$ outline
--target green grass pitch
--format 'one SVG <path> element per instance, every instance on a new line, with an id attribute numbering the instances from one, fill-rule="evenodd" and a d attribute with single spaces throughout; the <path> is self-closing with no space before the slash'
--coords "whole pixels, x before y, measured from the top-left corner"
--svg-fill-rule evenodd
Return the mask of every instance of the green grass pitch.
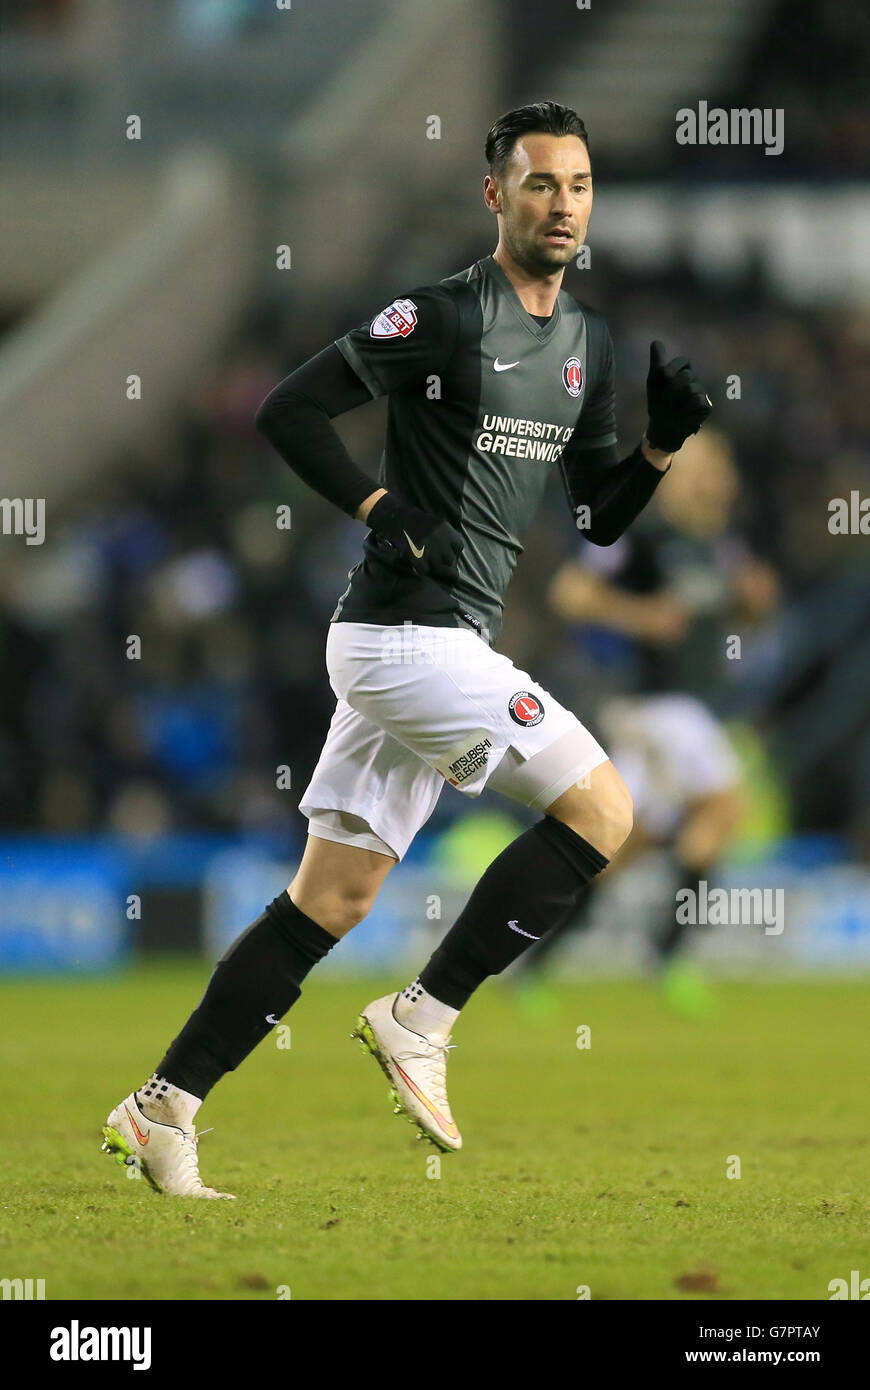
<path id="1" fill-rule="evenodd" d="M 638 981 L 558 984 L 559 1013 L 529 1024 L 505 982 L 490 982 L 472 1002 L 456 1030 L 449 1072 L 452 1105 L 465 1139 L 461 1154 L 439 1156 L 387 1102 L 387 1080 L 349 1035 L 361 1006 L 399 981 L 310 982 L 286 1022 L 292 1030 L 289 1049 L 277 1047 L 275 1034 L 213 1092 L 200 1114 L 203 1180 L 239 1194 L 237 1203 L 186 1201 L 157 1195 L 99 1151 L 101 1125 L 110 1108 L 149 1073 L 201 994 L 208 971 L 201 963 L 159 962 L 108 980 L 1 983 L 0 1277 L 45 1278 L 47 1298 L 198 1299 L 292 1299 L 574 1300 L 584 1285 L 595 1299 L 827 1299 L 830 1280 L 870 1271 L 866 1080 L 870 1066 L 870 982 L 721 983 L 716 1017 L 699 1024 L 671 1014 L 654 985 Z M 578 1025 L 591 1029 L 589 1049 L 576 1047 Z"/>

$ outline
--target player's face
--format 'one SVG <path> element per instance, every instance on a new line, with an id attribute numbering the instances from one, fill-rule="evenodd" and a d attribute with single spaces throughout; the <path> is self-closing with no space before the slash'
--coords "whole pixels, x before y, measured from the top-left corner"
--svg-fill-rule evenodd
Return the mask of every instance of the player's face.
<path id="1" fill-rule="evenodd" d="M 563 268 L 576 254 L 585 241 L 593 196 L 589 156 L 585 144 L 579 137 L 530 134 L 519 139 L 513 148 L 506 170 L 500 180 L 491 180 L 487 195 L 487 203 L 502 214 L 501 239 L 516 262 L 533 273 L 550 274 Z"/>

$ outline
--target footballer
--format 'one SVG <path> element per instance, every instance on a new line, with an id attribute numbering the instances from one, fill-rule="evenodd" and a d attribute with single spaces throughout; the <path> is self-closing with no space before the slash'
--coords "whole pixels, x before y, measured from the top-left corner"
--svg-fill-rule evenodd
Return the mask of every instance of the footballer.
<path id="1" fill-rule="evenodd" d="M 336 704 L 321 755 L 299 804 L 309 823 L 305 852 L 292 882 L 236 940 L 215 967 L 199 1003 L 150 1076 L 111 1112 L 104 1127 L 104 1148 L 140 1168 L 157 1190 L 190 1197 L 228 1197 L 200 1180 L 195 1119 L 202 1101 L 225 1074 L 235 1070 L 295 1004 L 307 973 L 369 912 L 388 873 L 400 862 L 447 784 L 471 798 L 491 788 L 540 815 L 489 866 L 443 940 L 412 983 L 363 1007 L 354 1031 L 388 1075 L 395 1107 L 443 1152 L 463 1144 L 447 1094 L 447 1058 L 456 1019 L 475 991 L 573 913 L 581 895 L 617 852 L 632 828 L 632 801 L 625 783 L 594 736 L 534 678 L 492 647 L 500 631 L 505 593 L 553 468 L 558 468 L 578 528 L 597 547 L 613 544 L 644 508 L 685 439 L 700 428 L 712 406 L 685 358 L 666 361 L 662 343 L 652 343 L 647 387 L 648 423 L 642 438 L 625 458 L 617 451 L 613 346 L 604 318 L 562 290 L 563 272 L 585 242 L 593 198 L 589 143 L 583 120 L 566 106 L 544 101 L 512 110 L 498 119 L 487 137 L 484 203 L 499 225 L 494 253 L 436 283 L 407 288 L 371 318 L 322 350 L 275 387 L 256 412 L 256 425 L 296 473 L 323 497 L 369 529 L 329 623 L 325 656 Z M 383 395 L 389 397 L 386 441 L 377 481 L 359 470 L 333 427 L 332 418 Z"/>
<path id="2" fill-rule="evenodd" d="M 565 622 L 583 624 L 595 644 L 597 634 L 609 634 L 608 653 L 619 653 L 607 676 L 597 716 L 612 758 L 632 793 L 635 826 L 612 867 L 593 881 L 573 921 L 566 921 L 525 954 L 517 974 L 527 980 L 522 997 L 530 1010 L 546 1012 L 550 1001 L 539 971 L 566 935 L 589 926 L 600 888 L 647 850 L 656 849 L 662 876 L 649 919 L 648 963 L 673 1007 L 688 1017 L 702 1017 L 712 1009 L 713 997 L 699 972 L 680 957 L 691 929 L 685 915 L 674 911 L 680 890 L 701 895 L 737 836 L 745 811 L 744 779 L 738 754 L 718 713 L 730 679 L 727 634 L 768 620 L 778 604 L 778 581 L 774 570 L 751 549 L 732 517 L 741 490 L 733 449 L 725 436 L 709 426 L 687 442 L 679 464 L 658 489 L 653 503 L 630 531 L 607 549 L 583 544 L 553 576 L 547 595 L 551 609 Z"/>

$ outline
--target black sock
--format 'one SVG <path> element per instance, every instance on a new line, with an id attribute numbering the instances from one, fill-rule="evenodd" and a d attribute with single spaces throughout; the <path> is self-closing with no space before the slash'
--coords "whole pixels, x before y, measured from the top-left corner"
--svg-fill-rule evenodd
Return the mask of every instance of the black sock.
<path id="1" fill-rule="evenodd" d="M 548 815 L 541 821 L 519 836 L 494 860 L 475 887 L 465 908 L 421 973 L 420 981 L 427 993 L 452 1008 L 461 1009 L 475 989 L 487 976 L 500 973 L 515 959 L 574 912 L 581 894 L 589 882 L 609 861 L 568 826 Z"/>
<path id="2" fill-rule="evenodd" d="M 652 931 L 651 940 L 654 962 L 660 968 L 666 967 L 678 953 L 687 933 L 691 928 L 691 923 L 678 920 L 676 895 L 679 890 L 688 889 L 694 893 L 696 902 L 701 881 L 708 871 L 684 866 L 674 857 L 671 861 L 672 873 L 672 885 L 670 896 L 663 904 Z"/>
<path id="3" fill-rule="evenodd" d="M 200 1003 L 155 1070 L 159 1076 L 202 1099 L 226 1072 L 236 1069 L 301 995 L 301 982 L 317 962 L 336 944 L 337 939 L 302 912 L 284 891 L 269 904 L 264 913 L 239 936 L 216 965 Z"/>
<path id="4" fill-rule="evenodd" d="M 592 902 L 597 889 L 597 878 L 580 890 L 574 910 L 565 916 L 563 920 L 545 934 L 539 942 L 531 943 L 528 951 L 524 953 L 521 963 L 518 968 L 524 979 L 529 980 L 542 973 L 566 938 L 571 935 L 586 930 L 590 924 Z"/>

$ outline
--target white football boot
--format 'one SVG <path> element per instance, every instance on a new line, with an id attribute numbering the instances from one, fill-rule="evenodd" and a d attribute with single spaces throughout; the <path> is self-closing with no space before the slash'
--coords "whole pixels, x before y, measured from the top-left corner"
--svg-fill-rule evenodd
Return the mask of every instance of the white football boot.
<path id="1" fill-rule="evenodd" d="M 101 1151 L 113 1154 L 120 1165 L 136 1165 L 154 1190 L 176 1196 L 216 1199 L 221 1198 L 235 1199 L 234 1194 L 220 1192 L 203 1184 L 199 1175 L 197 1146 L 198 1138 L 194 1126 L 182 1127 L 152 1120 L 142 1113 L 134 1091 L 111 1112 L 102 1131 L 104 1138 Z"/>
<path id="2" fill-rule="evenodd" d="M 370 1003 L 359 1017 L 352 1037 L 359 1038 L 365 1051 L 374 1056 L 391 1082 L 391 1097 L 395 1103 L 394 1113 L 404 1113 L 417 1128 L 419 1138 L 427 1138 L 444 1152 L 459 1150 L 462 1146 L 461 1134 L 451 1114 L 446 1089 L 447 1053 L 451 1046 L 449 1039 L 432 1039 L 412 1031 L 398 1022 L 393 1013 L 393 1006 L 398 996 L 397 992 Z"/>

